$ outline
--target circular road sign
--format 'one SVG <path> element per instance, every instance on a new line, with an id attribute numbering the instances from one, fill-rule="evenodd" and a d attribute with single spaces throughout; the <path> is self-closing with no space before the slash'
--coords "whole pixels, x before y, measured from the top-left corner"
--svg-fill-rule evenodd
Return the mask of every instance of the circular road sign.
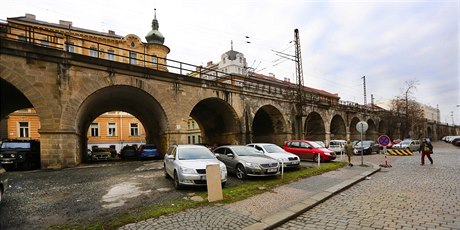
<path id="1" fill-rule="evenodd" d="M 363 121 L 361 121 L 357 123 L 356 126 L 357 131 L 361 133 L 362 134 L 368 130 L 368 126 L 367 122 Z"/>
<path id="2" fill-rule="evenodd" d="M 390 142 L 390 138 L 386 135 L 381 135 L 380 137 L 379 135 L 378 142 L 379 144 L 383 146 L 387 146 Z"/>

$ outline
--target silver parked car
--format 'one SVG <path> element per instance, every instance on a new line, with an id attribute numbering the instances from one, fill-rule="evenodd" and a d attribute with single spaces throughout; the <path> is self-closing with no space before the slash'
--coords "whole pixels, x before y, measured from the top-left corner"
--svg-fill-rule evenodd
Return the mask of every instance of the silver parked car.
<path id="1" fill-rule="evenodd" d="M 174 179 L 174 184 L 176 189 L 180 189 L 185 185 L 207 185 L 206 176 L 206 166 L 209 164 L 218 164 L 220 168 L 221 180 L 222 186 L 224 186 L 227 180 L 227 170 L 225 164 L 219 161 L 209 149 L 203 146 L 197 145 L 176 145 L 171 147 L 170 147 L 164 158 L 164 168 L 166 177 L 170 177 Z"/>
<path id="2" fill-rule="evenodd" d="M 277 145 L 270 143 L 252 143 L 246 145 L 254 148 L 259 151 L 260 151 L 265 155 L 277 160 L 282 164 L 284 168 L 296 168 L 296 169 L 300 168 L 300 159 L 297 155 L 287 152 L 283 149 Z"/>
<path id="3" fill-rule="evenodd" d="M 393 149 L 405 149 L 413 151 L 418 151 L 420 147 L 421 141 L 419 140 L 405 139 L 399 143 L 392 146 Z"/>
<path id="4" fill-rule="evenodd" d="M 329 149 L 330 149 L 336 153 L 336 154 L 340 154 L 340 153 L 344 152 L 344 146 L 346 143 L 346 141 L 344 140 L 331 140 L 329 143 Z"/>
<path id="5" fill-rule="evenodd" d="M 228 145 L 226 146 L 222 146 L 215 149 L 214 152 L 219 160 L 225 163 L 229 172 L 235 173 L 238 179 L 243 179 L 247 176 L 274 176 L 280 174 L 280 165 L 278 161 L 270 157 L 266 156 L 262 153 L 253 148 L 248 146 L 236 145 Z"/>

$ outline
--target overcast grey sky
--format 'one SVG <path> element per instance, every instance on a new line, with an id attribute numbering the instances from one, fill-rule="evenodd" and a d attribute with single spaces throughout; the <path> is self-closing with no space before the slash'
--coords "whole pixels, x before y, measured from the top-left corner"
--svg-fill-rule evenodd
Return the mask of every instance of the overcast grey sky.
<path id="1" fill-rule="evenodd" d="M 353 1 L 263 0 L 174 0 L 130 1 L 112 0 L 108 1 L 86 0 L 73 1 L 67 0 L 0 0 L 0 19 L 22 16 L 26 13 L 36 14 L 37 20 L 58 23 L 59 19 L 72 21 L 74 26 L 101 31 L 113 30 L 120 35 L 135 34 L 145 41 L 145 35 L 150 31 L 155 7 L 161 32 L 165 37 L 165 43 L 171 50 L 168 58 L 197 65 L 205 65 L 209 61 L 217 62 L 222 54 L 230 49 L 230 40 L 234 42 L 234 49 L 245 54 L 249 66 L 255 67 L 262 74 L 274 73 L 279 80 L 288 77 L 295 83 L 295 66 L 292 61 L 280 59 L 273 50 L 294 55 L 293 41 L 295 28 L 299 28 L 305 85 L 338 94 L 344 100 L 363 103 L 363 85 L 362 76 L 366 76 L 368 103 L 372 93 L 376 100 L 392 99 L 400 94 L 405 81 L 418 80 L 418 86 L 413 96 L 418 101 L 435 107 L 439 105 L 443 122 L 460 124 L 460 96 L 459 57 L 459 28 L 460 0 Z"/>

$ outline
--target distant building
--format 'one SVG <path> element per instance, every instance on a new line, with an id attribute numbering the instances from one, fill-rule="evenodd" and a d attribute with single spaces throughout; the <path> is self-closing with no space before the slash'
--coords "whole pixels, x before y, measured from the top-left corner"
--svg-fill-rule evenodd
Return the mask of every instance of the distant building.
<path id="1" fill-rule="evenodd" d="M 230 50 L 222 54 L 220 61 L 216 63 L 209 61 L 205 67 L 201 66 L 196 68 L 196 70 L 188 74 L 189 76 L 209 80 L 214 80 L 225 83 L 241 86 L 245 85 L 255 89 L 269 89 L 269 86 L 263 83 L 267 82 L 271 84 L 275 84 L 289 86 L 293 88 L 297 88 L 296 83 L 291 83 L 289 78 L 284 78 L 284 80 L 277 79 L 275 75 L 271 73 L 268 76 L 254 72 L 253 68 L 248 68 L 246 59 L 243 53 L 234 50 L 232 41 Z M 332 105 L 338 105 L 340 97 L 336 94 L 330 93 L 325 91 L 304 86 L 305 100 L 308 101 L 323 102 Z M 257 79 L 257 81 L 253 81 L 252 79 Z M 281 92 L 272 92 L 276 94 Z"/>
<path id="2" fill-rule="evenodd" d="M 120 111 L 114 111 L 102 114 L 91 123 L 87 135 L 89 148 L 96 145 L 100 147 L 109 147 L 110 145 L 114 145 L 118 151 L 126 144 L 130 145 L 135 144 L 139 145 L 146 142 L 145 137 L 145 130 L 141 122 L 134 116 L 128 113 Z M 38 140 L 40 137 L 39 131 L 40 127 L 40 122 L 39 117 L 33 108 L 29 108 L 16 111 L 8 115 L 6 119 L 7 123 L 6 127 L 1 127 L 7 130 L 7 136 L 1 138 L 14 139 L 34 139 Z"/>
<path id="3" fill-rule="evenodd" d="M 424 112 L 424 113 L 423 117 L 430 121 L 438 122 L 439 124 L 440 120 L 440 110 L 431 106 L 417 102 L 422 108 Z M 391 110 L 392 105 L 392 101 L 395 99 L 387 99 L 383 100 L 376 100 L 375 104 L 387 110 Z"/>

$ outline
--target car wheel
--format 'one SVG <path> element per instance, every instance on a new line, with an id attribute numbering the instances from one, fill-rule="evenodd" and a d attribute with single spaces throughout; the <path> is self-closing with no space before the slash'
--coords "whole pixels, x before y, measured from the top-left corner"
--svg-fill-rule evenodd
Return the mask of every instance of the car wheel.
<path id="1" fill-rule="evenodd" d="M 165 178 L 170 178 L 169 174 L 167 172 L 165 164 L 164 167 L 164 174 Z"/>
<path id="2" fill-rule="evenodd" d="M 320 159 L 321 162 L 322 160 L 320 154 L 315 154 L 314 159 L 315 162 L 318 162 L 318 156 Z"/>
<path id="3" fill-rule="evenodd" d="M 178 172 L 174 172 L 174 185 L 176 189 L 181 189 L 182 187 L 182 186 L 179 181 L 179 179 L 177 173 Z"/>
<path id="4" fill-rule="evenodd" d="M 237 164 L 236 170 L 236 174 L 237 178 L 241 180 L 245 178 L 246 176 L 245 169 L 243 165 L 239 164 L 238 166 Z"/>

